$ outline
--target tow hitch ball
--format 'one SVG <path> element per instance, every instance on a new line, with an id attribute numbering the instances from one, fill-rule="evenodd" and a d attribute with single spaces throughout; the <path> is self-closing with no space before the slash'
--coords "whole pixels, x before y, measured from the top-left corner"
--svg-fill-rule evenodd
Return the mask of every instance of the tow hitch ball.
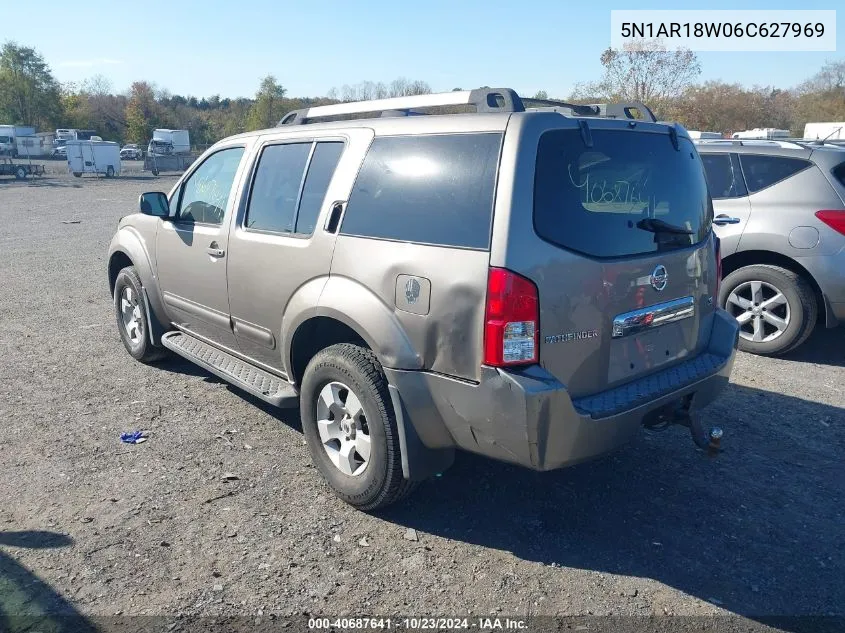
<path id="1" fill-rule="evenodd" d="M 687 410 L 676 411 L 676 423 L 686 426 L 690 429 L 691 435 L 694 442 L 699 448 L 706 450 L 709 455 L 714 456 L 720 451 L 723 432 L 720 427 L 712 427 L 708 433 L 704 428 L 701 423 L 700 415 L 696 412 Z"/>
<path id="2" fill-rule="evenodd" d="M 690 431 L 692 439 L 697 446 L 705 451 L 711 456 L 715 456 L 721 449 L 722 429 L 718 427 L 712 427 L 708 433 L 702 425 L 700 415 L 695 411 L 690 410 L 688 403 L 684 403 L 676 408 L 665 408 L 645 422 L 646 428 L 657 431 L 665 429 L 669 426 L 675 424 L 687 427 Z"/>

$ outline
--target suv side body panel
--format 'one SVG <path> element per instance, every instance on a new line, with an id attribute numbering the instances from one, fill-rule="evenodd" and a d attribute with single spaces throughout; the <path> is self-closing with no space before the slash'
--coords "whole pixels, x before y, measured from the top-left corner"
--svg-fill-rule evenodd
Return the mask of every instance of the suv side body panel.
<path id="1" fill-rule="evenodd" d="M 388 367 L 404 369 L 423 369 L 470 380 L 478 380 L 480 368 L 486 286 L 489 256 L 487 252 L 381 240 L 341 235 L 337 241 L 330 285 L 320 303 L 320 310 L 328 310 L 340 294 L 350 294 L 351 287 L 360 285 L 362 294 L 371 294 L 378 299 L 378 308 L 391 314 L 390 320 L 405 336 L 407 342 L 400 346 L 395 335 L 377 344 L 380 348 L 394 338 L 393 343 L 384 350 L 391 352 L 381 361 Z M 396 293 L 405 291 L 398 282 L 399 276 L 408 276 L 430 282 L 430 302 L 427 314 L 416 314 L 397 308 Z M 374 320 L 370 317 L 364 326 L 377 340 L 387 333 L 380 327 L 370 327 L 383 319 Z M 341 291 L 334 288 L 335 277 L 344 278 L 347 289 Z M 351 308 L 348 313 L 353 320 L 361 313 L 361 308 Z M 406 347 L 415 351 L 412 357 L 402 350 Z M 362 307 L 370 301 L 361 301 Z"/>
<path id="2" fill-rule="evenodd" d="M 751 217 L 743 234 L 740 251 L 753 250 L 767 250 L 777 252 L 793 258 L 811 256 L 815 257 L 832 255 L 841 249 L 844 237 L 832 231 L 813 215 L 817 210 L 841 207 L 842 203 L 817 165 L 813 164 L 806 169 L 778 183 L 749 195 L 752 212 Z"/>

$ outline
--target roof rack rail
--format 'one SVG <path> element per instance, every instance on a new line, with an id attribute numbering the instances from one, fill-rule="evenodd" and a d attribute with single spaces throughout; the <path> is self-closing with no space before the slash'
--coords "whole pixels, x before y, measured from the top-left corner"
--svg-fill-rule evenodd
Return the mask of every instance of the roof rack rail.
<path id="1" fill-rule="evenodd" d="M 694 139 L 694 144 L 705 145 L 722 145 L 745 146 L 768 146 L 779 147 L 787 149 L 807 149 L 807 144 L 794 141 L 789 141 L 770 139 Z"/>
<path id="2" fill-rule="evenodd" d="M 373 114 L 390 113 L 386 116 L 394 116 L 423 114 L 414 110 L 422 108 L 465 105 L 474 106 L 477 112 L 523 112 L 525 108 L 520 97 L 514 90 L 506 88 L 496 89 L 481 89 L 399 97 L 312 107 L 293 111 L 285 115 L 279 122 L 278 126 L 296 124 L 305 124 L 321 119 L 358 114 Z"/>
<path id="3" fill-rule="evenodd" d="M 639 118 L 655 122 L 656 118 L 650 109 L 642 103 L 636 102 L 613 104 L 572 104 L 562 101 L 543 99 L 523 99 L 511 88 L 481 88 L 480 89 L 399 97 L 357 102 L 350 102 L 300 109 L 286 114 L 276 126 L 306 124 L 323 120 L 354 115 L 391 116 L 413 116 L 427 114 L 418 110 L 425 108 L 449 106 L 472 106 L 479 112 L 496 112 L 509 113 L 526 111 L 525 102 L 541 104 L 541 109 L 551 108 L 557 111 L 577 116 L 630 119 L 635 121 Z"/>
<path id="4" fill-rule="evenodd" d="M 577 104 L 556 100 L 527 98 L 522 99 L 526 105 L 538 104 L 542 107 L 538 109 L 552 108 L 557 111 L 568 110 L 574 115 L 579 116 L 626 119 L 636 120 L 641 118 L 648 121 L 656 122 L 657 118 L 651 110 L 644 103 L 635 101 L 631 102 L 611 103 Z M 635 115 L 638 111 L 640 116 Z"/>

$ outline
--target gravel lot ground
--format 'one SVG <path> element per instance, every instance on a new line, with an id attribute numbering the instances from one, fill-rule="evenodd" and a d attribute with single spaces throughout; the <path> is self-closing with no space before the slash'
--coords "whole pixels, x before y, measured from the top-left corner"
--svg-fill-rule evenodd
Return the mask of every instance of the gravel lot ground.
<path id="1" fill-rule="evenodd" d="M 845 615 L 845 330 L 818 330 L 806 346 L 786 359 L 764 359 L 740 354 L 729 389 L 707 412 L 708 421 L 725 428 L 725 452 L 712 461 L 696 450 L 683 428 L 640 437 L 624 450 L 604 460 L 542 475 L 463 454 L 452 469 L 422 485 L 408 501 L 377 516 L 358 513 L 334 498 L 311 465 L 295 411 L 278 412 L 185 362 L 174 359 L 154 368 L 135 363 L 123 349 L 115 328 L 105 273 L 106 247 L 120 216 L 133 211 L 140 191 L 170 188 L 176 179 L 134 173 L 114 180 L 57 176 L 30 183 L 0 182 L 0 470 L 5 500 L 0 505 L 0 630 L 3 614 L 161 615 L 169 618 L 211 615 L 405 615 L 654 615 L 695 628 L 706 622 L 681 616 L 741 615 L 737 630 L 758 630 L 763 615 Z M 119 443 L 121 431 L 148 429 L 150 440 L 136 447 Z M 802 631 L 803 619 L 779 622 L 777 628 Z"/>

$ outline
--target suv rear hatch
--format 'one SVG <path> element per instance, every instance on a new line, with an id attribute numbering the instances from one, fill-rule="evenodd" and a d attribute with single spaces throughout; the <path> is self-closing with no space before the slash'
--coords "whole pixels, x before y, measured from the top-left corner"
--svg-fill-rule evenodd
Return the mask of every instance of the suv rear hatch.
<path id="1" fill-rule="evenodd" d="M 546 243 L 552 256 L 528 274 L 538 288 L 540 311 L 539 362 L 569 388 L 572 398 L 598 393 L 689 358 L 701 350 L 709 336 L 718 283 L 717 243 L 711 232 L 712 208 L 701 160 L 691 141 L 663 125 L 622 126 L 613 120 L 573 129 L 549 130 L 539 138 L 535 173 L 533 223 L 535 231 Z"/>

